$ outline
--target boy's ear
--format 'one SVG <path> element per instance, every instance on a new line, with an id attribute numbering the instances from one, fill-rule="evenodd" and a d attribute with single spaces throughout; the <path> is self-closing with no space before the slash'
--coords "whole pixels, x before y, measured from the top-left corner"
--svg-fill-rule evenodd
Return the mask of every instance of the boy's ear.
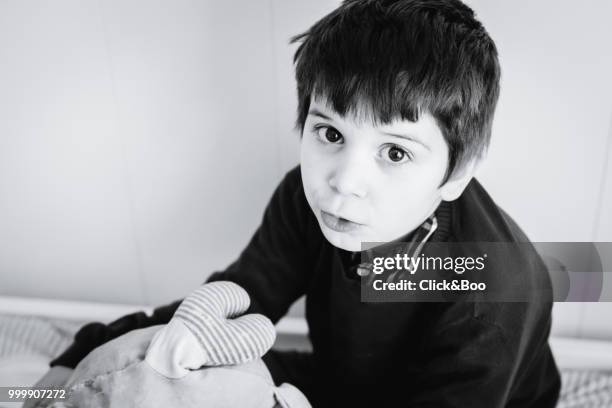
<path id="1" fill-rule="evenodd" d="M 480 160 L 476 159 L 472 159 L 471 161 L 455 171 L 453 173 L 449 179 L 440 188 L 440 194 L 443 201 L 451 201 L 455 200 L 460 196 L 471 180 L 480 164 Z"/>

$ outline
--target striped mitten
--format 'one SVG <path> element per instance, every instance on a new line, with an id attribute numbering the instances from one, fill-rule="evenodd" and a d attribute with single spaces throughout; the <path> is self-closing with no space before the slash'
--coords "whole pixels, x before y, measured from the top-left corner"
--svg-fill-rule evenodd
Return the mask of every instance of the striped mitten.
<path id="1" fill-rule="evenodd" d="M 261 357 L 271 348 L 275 340 L 275 329 L 269 319 L 259 314 L 242 315 L 249 307 L 250 299 L 246 291 L 237 284 L 227 281 L 206 283 L 183 300 L 171 321 L 154 335 L 146 354 L 145 361 L 159 373 L 169 378 L 181 378 L 191 370 L 198 369 L 204 366 L 215 366 L 241 364 Z"/>

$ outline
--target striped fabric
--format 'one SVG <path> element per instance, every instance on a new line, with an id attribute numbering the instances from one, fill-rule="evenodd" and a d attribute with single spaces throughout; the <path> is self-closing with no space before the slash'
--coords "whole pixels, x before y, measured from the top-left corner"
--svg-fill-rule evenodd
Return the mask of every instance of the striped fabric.
<path id="1" fill-rule="evenodd" d="M 37 355 L 51 358 L 57 355 L 69 346 L 75 333 L 83 323 L 33 316 L 0 315 L 0 358 L 18 355 Z"/>
<path id="2" fill-rule="evenodd" d="M 219 281 L 205 284 L 188 296 L 180 305 L 173 318 L 180 319 L 194 335 L 197 339 L 208 357 L 207 366 L 215 366 L 244 363 L 261 357 L 271 348 L 275 340 L 276 333 L 273 325 L 269 319 L 259 314 L 250 314 L 241 316 L 249 307 L 250 299 L 246 291 L 237 284 L 227 281 Z"/>
<path id="3" fill-rule="evenodd" d="M 557 408 L 607 408 L 612 407 L 612 372 L 606 371 L 567 370 L 562 372 L 562 388 Z"/>

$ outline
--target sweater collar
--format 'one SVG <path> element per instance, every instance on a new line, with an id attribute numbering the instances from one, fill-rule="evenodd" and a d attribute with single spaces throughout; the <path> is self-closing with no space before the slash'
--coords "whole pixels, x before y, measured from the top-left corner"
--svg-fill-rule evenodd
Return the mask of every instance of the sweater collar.
<path id="1" fill-rule="evenodd" d="M 433 214 L 424 221 L 420 226 L 410 233 L 395 242 L 405 242 L 407 246 L 406 253 L 409 257 L 417 258 L 426 242 L 443 242 L 447 240 L 450 235 L 451 225 L 451 216 L 452 210 L 450 202 L 442 201 Z M 364 276 L 370 273 L 371 265 L 360 261 L 365 251 L 349 252 L 351 251 L 340 250 L 340 254 L 345 264 L 347 273 L 352 276 Z"/>

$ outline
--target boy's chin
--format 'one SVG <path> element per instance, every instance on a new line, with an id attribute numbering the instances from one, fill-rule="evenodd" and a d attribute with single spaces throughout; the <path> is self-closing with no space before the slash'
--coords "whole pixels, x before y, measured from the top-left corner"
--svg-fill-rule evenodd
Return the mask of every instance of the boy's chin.
<path id="1" fill-rule="evenodd" d="M 355 237 L 345 233 L 341 233 L 327 230 L 323 226 L 322 231 L 324 236 L 330 244 L 338 248 L 351 252 L 358 252 L 362 251 L 362 241 Z"/>

